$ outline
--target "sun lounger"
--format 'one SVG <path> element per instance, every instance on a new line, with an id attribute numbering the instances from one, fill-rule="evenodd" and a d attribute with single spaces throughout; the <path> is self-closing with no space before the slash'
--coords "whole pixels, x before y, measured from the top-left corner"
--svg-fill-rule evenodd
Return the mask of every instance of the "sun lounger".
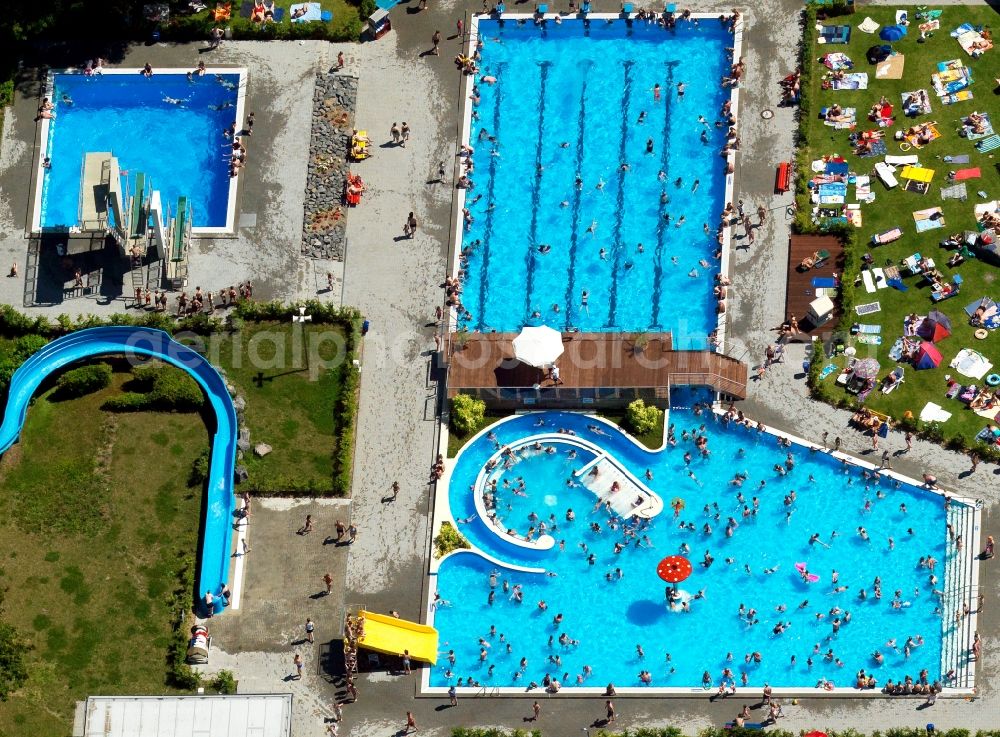
<path id="1" fill-rule="evenodd" d="M 885 163 L 896 166 L 897 165 L 918 165 L 919 161 L 918 155 L 886 155 L 884 159 Z"/>
<path id="2" fill-rule="evenodd" d="M 811 283 L 814 288 L 836 288 L 838 285 L 838 280 L 833 277 L 814 277 Z"/>
<path id="3" fill-rule="evenodd" d="M 940 192 L 942 200 L 953 199 L 958 199 L 963 201 L 967 199 L 967 190 L 965 182 L 941 188 Z"/>
<path id="4" fill-rule="evenodd" d="M 891 189 L 897 187 L 898 183 L 894 175 L 894 169 L 889 165 L 883 162 L 878 162 L 875 166 L 875 173 L 887 188 Z"/>
<path id="5" fill-rule="evenodd" d="M 904 371 L 902 367 L 896 367 L 890 374 L 883 383 L 881 390 L 883 394 L 887 394 L 893 391 L 901 384 L 905 382 Z"/>
<path id="6" fill-rule="evenodd" d="M 1000 147 L 1000 135 L 993 134 L 979 141 L 975 144 L 977 149 L 980 153 L 984 153 L 992 151 Z"/>
<path id="7" fill-rule="evenodd" d="M 952 283 L 946 284 L 934 290 L 931 295 L 932 301 L 937 302 L 953 297 L 960 293 L 960 289 L 963 282 L 961 275 L 953 274 Z"/>
<path id="8" fill-rule="evenodd" d="M 905 166 L 899 176 L 904 180 L 903 188 L 908 191 L 917 192 L 921 194 L 926 194 L 929 189 L 930 183 L 934 174 L 934 170 L 925 167 Z"/>
<path id="9" fill-rule="evenodd" d="M 868 74 L 864 72 L 854 72 L 843 75 L 841 79 L 833 79 L 830 87 L 834 90 L 866 90 L 868 87 Z"/>
<path id="10" fill-rule="evenodd" d="M 872 244 L 876 246 L 883 245 L 893 242 L 901 238 L 903 235 L 901 228 L 896 227 L 881 233 L 874 234 L 871 239 Z"/>
<path id="11" fill-rule="evenodd" d="M 916 228 L 918 233 L 924 232 L 932 229 L 943 228 L 945 224 L 945 220 L 941 207 L 933 207 L 913 212 L 913 217 L 916 224 Z"/>

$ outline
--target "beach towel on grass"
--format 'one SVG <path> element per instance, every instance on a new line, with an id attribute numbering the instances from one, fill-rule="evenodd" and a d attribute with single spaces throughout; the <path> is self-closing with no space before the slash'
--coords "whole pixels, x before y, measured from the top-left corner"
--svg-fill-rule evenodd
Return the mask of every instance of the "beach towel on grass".
<path id="1" fill-rule="evenodd" d="M 872 335 L 881 333 L 882 327 L 880 324 L 866 324 L 860 323 L 853 326 L 857 333 L 862 334 L 870 334 Z"/>
<path id="2" fill-rule="evenodd" d="M 884 156 L 887 152 L 887 147 L 885 141 L 879 138 L 878 140 L 874 141 L 868 151 L 858 153 L 859 158 L 868 158 Z"/>
<path id="3" fill-rule="evenodd" d="M 977 58 L 993 47 L 992 41 L 985 38 L 977 31 L 972 30 L 960 35 L 957 39 L 961 47 L 973 58 Z"/>
<path id="4" fill-rule="evenodd" d="M 922 89 L 902 93 L 901 97 L 904 114 L 907 116 L 912 117 L 923 114 L 930 114 L 932 110 L 927 90 Z"/>
<path id="5" fill-rule="evenodd" d="M 966 22 L 961 25 L 957 28 L 950 32 L 951 37 L 956 38 L 956 39 L 964 33 L 976 30 L 970 23 Z"/>
<path id="6" fill-rule="evenodd" d="M 855 312 L 860 316 L 875 313 L 881 311 L 880 302 L 874 302 L 855 306 Z"/>
<path id="7" fill-rule="evenodd" d="M 821 184 L 818 189 L 818 198 L 819 204 L 844 204 L 847 194 L 847 185 L 842 183 Z"/>
<path id="8" fill-rule="evenodd" d="M 970 159 L 968 154 L 960 154 L 962 155 L 948 156 L 944 156 L 942 160 L 946 163 L 961 164 L 965 164 L 969 163 Z"/>
<path id="9" fill-rule="evenodd" d="M 839 129 L 852 129 L 856 124 L 856 108 L 850 107 L 844 109 L 838 120 L 826 120 L 824 112 L 824 124 Z"/>
<path id="10" fill-rule="evenodd" d="M 976 142 L 975 145 L 977 149 L 980 153 L 986 153 L 994 150 L 1000 147 L 1000 136 L 994 134 Z"/>
<path id="11" fill-rule="evenodd" d="M 839 52 L 833 52 L 825 55 L 820 59 L 821 63 L 828 68 L 834 71 L 854 68 L 853 62 L 846 54 Z"/>
<path id="12" fill-rule="evenodd" d="M 867 345 L 881 345 L 883 340 L 881 335 L 858 335 L 856 338 L 856 342 Z"/>
<path id="13" fill-rule="evenodd" d="M 855 180 L 856 194 L 856 199 L 860 202 L 869 202 L 874 199 L 871 188 L 869 175 L 858 175 Z"/>
<path id="14" fill-rule="evenodd" d="M 882 79 L 897 80 L 902 78 L 904 70 L 905 58 L 903 54 L 896 54 L 877 64 L 875 73 L 876 79 Z"/>
<path id="15" fill-rule="evenodd" d="M 972 349 L 966 348 L 961 350 L 951 362 L 949 366 L 965 376 L 977 379 L 982 379 L 993 367 L 992 363 L 982 354 Z"/>
<path id="16" fill-rule="evenodd" d="M 831 374 L 835 372 L 838 368 L 836 364 L 831 363 L 824 366 L 820 372 L 819 377 L 821 380 L 827 378 Z"/>
<path id="17" fill-rule="evenodd" d="M 921 233 L 932 229 L 943 228 L 945 224 L 945 218 L 940 207 L 933 207 L 917 211 L 913 213 L 913 217 L 916 224 L 917 233 Z M 937 217 L 933 216 L 940 215 Z"/>
<path id="18" fill-rule="evenodd" d="M 955 93 L 945 95 L 940 97 L 940 101 L 945 105 L 949 105 L 974 99 L 974 96 L 971 90 L 966 89 Z"/>
<path id="19" fill-rule="evenodd" d="M 967 190 L 966 185 L 963 181 L 962 183 L 956 184 L 942 188 L 940 193 L 942 200 L 953 199 L 958 199 L 963 201 L 967 199 Z"/>
<path id="20" fill-rule="evenodd" d="M 833 79 L 831 85 L 833 90 L 866 90 L 868 87 L 868 74 L 863 72 L 845 74 L 842 79 Z"/>
<path id="21" fill-rule="evenodd" d="M 972 141 L 988 137 L 994 133 L 994 131 L 989 113 L 978 113 L 983 119 L 983 129 L 977 132 L 972 125 L 963 122 L 963 125 L 960 134 Z"/>
<path id="22" fill-rule="evenodd" d="M 920 413 L 920 420 L 924 422 L 946 422 L 953 414 L 946 411 L 936 403 L 928 402 Z"/>
<path id="23" fill-rule="evenodd" d="M 901 336 L 893 344 L 888 353 L 890 360 L 899 361 L 903 358 L 904 344 L 904 340 Z"/>
<path id="24" fill-rule="evenodd" d="M 295 23 L 297 22 L 318 21 L 322 19 L 321 3 L 317 2 L 295 4 L 290 6 L 289 11 L 291 15 L 291 22 Z M 296 11 L 305 6 L 306 13 L 299 17 L 295 17 Z"/>
<path id="25" fill-rule="evenodd" d="M 969 168 L 957 170 L 949 175 L 949 180 L 958 182 L 970 179 L 981 178 L 981 171 L 979 167 L 974 168 Z"/>

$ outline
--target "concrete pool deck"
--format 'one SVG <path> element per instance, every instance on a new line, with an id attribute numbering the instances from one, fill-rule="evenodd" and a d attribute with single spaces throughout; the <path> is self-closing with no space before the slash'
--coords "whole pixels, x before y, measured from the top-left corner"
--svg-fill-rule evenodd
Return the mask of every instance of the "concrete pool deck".
<path id="1" fill-rule="evenodd" d="M 258 214 L 256 227 L 242 227 L 237 243 L 196 255 L 214 277 L 226 281 L 253 278 L 262 297 L 293 298 L 325 290 L 328 269 L 339 279 L 330 299 L 360 306 L 373 324 L 365 346 L 352 517 L 361 532 L 345 563 L 346 588 L 323 616 L 333 619 L 340 606 L 398 610 L 403 617 L 420 617 L 429 542 L 428 471 L 436 453 L 437 388 L 426 358 L 433 346 L 433 309 L 441 301 L 438 285 L 446 271 L 452 224 L 452 190 L 448 184 L 428 184 L 441 160 L 450 161 L 455 152 L 461 84 L 450 60 L 458 41 L 445 42 L 441 57 L 424 56 L 436 28 L 450 36 L 457 18 L 481 5 L 441 0 L 419 14 L 414 0 L 390 12 L 396 30 L 377 42 L 358 46 L 317 43 L 227 43 L 211 57 L 214 62 L 249 66 L 253 80 L 248 104 L 258 113 L 258 128 L 271 142 L 267 152 L 250 150 L 255 160 L 244 195 L 243 211 Z M 792 151 L 796 111 L 777 106 L 777 81 L 795 69 L 800 1 L 764 0 L 748 11 L 745 55 L 750 69 L 742 98 L 742 152 L 737 162 L 738 196 L 769 205 L 770 215 L 751 249 L 734 242 L 731 271 L 735 287 L 728 314 L 728 351 L 759 357 L 783 315 L 789 194 L 773 196 L 774 165 Z M 313 75 L 327 68 L 340 49 L 348 56 L 348 72 L 361 76 L 357 115 L 378 138 L 404 114 L 415 134 L 404 151 L 382 150 L 364 166 L 371 186 L 363 206 L 347 220 L 351 245 L 341 280 L 341 264 L 304 261 L 299 248 Z M 268 578 L 265 627 L 279 627 L 270 644 L 221 629 L 212 651 L 211 669 L 235 669 L 243 692 L 294 692 L 293 734 L 320 737 L 341 684 L 326 676 L 321 657 L 311 661 L 303 681 L 288 681 L 292 654 L 279 630 L 299 625 L 309 611 L 300 607 L 318 580 L 307 558 L 283 559 L 279 532 L 296 529 L 307 507 L 268 510 L 274 543 L 271 556 L 249 561 L 243 611 L 251 611 L 257 577 Z M 462 699 L 454 709 L 443 698 L 416 698 L 416 679 L 379 670 L 359 676 L 360 702 L 345 706 L 341 735 L 385 737 L 401 729 L 406 709 L 413 711 L 422 733 L 446 736 L 455 725 L 539 728 L 545 735 L 578 736 L 605 716 L 601 697 Z M 777 725 L 784 729 L 883 729 L 888 726 L 994 728 L 1000 711 L 1000 623 L 996 582 L 985 578 L 986 607 L 979 624 L 985 643 L 977 700 L 940 700 L 932 709 L 917 710 L 923 699 L 802 699 Z M 750 416 L 817 440 L 823 430 L 844 437 L 847 452 L 861 453 L 866 440 L 847 429 L 848 413 L 809 400 L 799 369 L 803 347 L 790 345 L 786 363 L 772 367 L 742 406 Z M 0 265 L 23 264 L 26 199 L 22 190 L 30 162 L 35 98 L 20 96 L 5 118 L 0 164 Z M 618 729 L 675 725 L 688 732 L 730 720 L 743 703 L 757 704 L 760 693 L 723 700 L 627 698 L 617 699 Z M 915 477 L 932 468 L 946 487 L 985 499 L 984 534 L 1000 499 L 995 467 L 984 465 L 969 476 L 967 458 L 918 440 L 911 453 L 892 458 L 893 467 Z M 189 65 L 202 45 L 157 45 L 129 50 L 125 64 Z M 26 311 L 43 315 L 121 312 L 122 304 L 80 300 Z M 21 306 L 23 278 L 0 280 L 0 302 Z M 416 239 L 396 244 L 393 239 L 411 209 L 422 224 Z M 323 653 L 339 645 L 332 622 L 317 621 Z M 395 504 L 381 502 L 393 479 L 403 487 Z M 543 703 L 539 722 L 525 725 L 533 698 Z M 697 9 L 727 12 L 732 4 L 713 1 Z M 330 525 L 331 511 L 317 510 L 318 527 Z M 594 9 L 614 11 L 617 5 L 599 0 Z M 902 437 L 892 434 L 888 447 L 902 449 Z M 764 108 L 775 111 L 770 121 L 758 115 Z"/>

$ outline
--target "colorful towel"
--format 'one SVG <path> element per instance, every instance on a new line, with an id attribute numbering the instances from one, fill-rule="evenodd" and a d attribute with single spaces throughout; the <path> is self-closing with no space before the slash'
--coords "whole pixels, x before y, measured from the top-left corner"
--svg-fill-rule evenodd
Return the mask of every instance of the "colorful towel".
<path id="1" fill-rule="evenodd" d="M 823 65 L 834 71 L 854 68 L 853 62 L 846 54 L 839 52 L 834 52 L 823 55 L 820 60 Z"/>
<path id="2" fill-rule="evenodd" d="M 913 212 L 913 217 L 916 224 L 917 233 L 921 233 L 932 229 L 943 228 L 945 224 L 945 220 L 941 207 L 933 207 Z"/>
<path id="3" fill-rule="evenodd" d="M 943 105 L 949 105 L 974 99 L 973 94 L 971 90 L 962 90 L 952 94 L 947 94 L 939 98 Z"/>
<path id="4" fill-rule="evenodd" d="M 827 378 L 831 374 L 835 372 L 838 368 L 836 364 L 831 363 L 823 367 L 820 372 L 819 377 L 821 380 Z"/>
<path id="5" fill-rule="evenodd" d="M 883 340 L 881 335 L 858 335 L 856 338 L 856 342 L 867 345 L 881 345 Z"/>
<path id="6" fill-rule="evenodd" d="M 888 353 L 890 360 L 899 361 L 902 359 L 904 350 L 904 340 L 901 336 L 893 344 Z"/>
<path id="7" fill-rule="evenodd" d="M 322 20 L 322 14 L 321 3 L 317 2 L 310 2 L 294 4 L 290 6 L 289 10 L 291 18 L 291 22 L 295 23 L 299 22 L 318 21 Z M 304 15 L 296 17 L 296 11 L 304 7 L 306 11 Z"/>
<path id="8" fill-rule="evenodd" d="M 903 111 L 906 116 L 913 117 L 923 114 L 930 114 L 932 110 L 927 90 L 922 89 L 901 93 Z"/>
<path id="9" fill-rule="evenodd" d="M 833 79 L 831 85 L 833 90 L 866 90 L 868 87 L 868 74 L 863 72 L 845 74 L 841 79 Z"/>
<path id="10" fill-rule="evenodd" d="M 978 140 L 987 137 L 995 133 L 988 113 L 980 113 L 984 121 L 983 129 L 978 132 L 974 130 L 973 126 L 963 122 L 963 126 L 960 135 L 963 135 L 970 140 Z"/>
<path id="11" fill-rule="evenodd" d="M 867 158 L 880 157 L 886 155 L 887 151 L 887 147 L 885 141 L 879 138 L 878 140 L 874 141 L 868 151 L 859 152 L 857 155 L 861 158 Z"/>
<path id="12" fill-rule="evenodd" d="M 851 107 L 844 108 L 841 116 L 838 116 L 839 119 L 835 120 L 826 119 L 824 111 L 824 124 L 839 129 L 852 129 L 856 124 L 856 108 Z"/>
<path id="13" fill-rule="evenodd" d="M 866 324 L 861 323 L 853 325 L 853 328 L 857 333 L 873 335 L 881 333 L 882 327 L 880 324 Z"/>
<path id="14" fill-rule="evenodd" d="M 866 315 L 878 312 L 881 310 L 880 303 L 876 301 L 871 303 L 863 304 L 855 306 L 855 311 L 859 316 Z"/>
<path id="15" fill-rule="evenodd" d="M 976 148 L 980 153 L 984 153 L 992 151 L 1000 147 L 1000 136 L 995 134 L 976 142 Z"/>
<path id="16" fill-rule="evenodd" d="M 979 167 L 967 168 L 958 170 L 949 174 L 949 180 L 957 182 L 981 177 L 981 171 Z"/>

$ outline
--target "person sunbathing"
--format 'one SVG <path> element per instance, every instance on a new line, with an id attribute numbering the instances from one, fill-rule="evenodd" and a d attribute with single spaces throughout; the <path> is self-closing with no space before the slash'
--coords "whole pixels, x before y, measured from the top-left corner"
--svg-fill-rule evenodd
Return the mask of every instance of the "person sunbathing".
<path id="1" fill-rule="evenodd" d="M 833 104 L 826 110 L 825 117 L 826 121 L 842 121 L 845 117 L 845 110 L 838 104 Z"/>
<path id="2" fill-rule="evenodd" d="M 987 120 L 984 115 L 980 114 L 977 112 L 973 112 L 965 118 L 963 122 L 967 127 L 971 128 L 973 133 L 980 134 L 985 133 L 987 128 Z"/>
<path id="3" fill-rule="evenodd" d="M 304 4 L 292 11 L 290 18 L 293 20 L 299 19 L 307 14 L 309 9 L 308 4 Z"/>

